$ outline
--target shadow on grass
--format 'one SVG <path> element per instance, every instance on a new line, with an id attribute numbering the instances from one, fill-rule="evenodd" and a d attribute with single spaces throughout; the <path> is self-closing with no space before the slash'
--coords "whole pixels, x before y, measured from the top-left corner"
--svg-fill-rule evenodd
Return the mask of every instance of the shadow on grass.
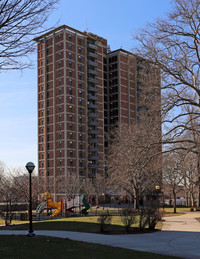
<path id="1" fill-rule="evenodd" d="M 50 230 L 67 231 L 84 232 L 89 233 L 118 234 L 135 234 L 148 233 L 153 232 L 148 229 L 141 231 L 137 227 L 133 227 L 128 233 L 125 230 L 123 226 L 117 225 L 107 225 L 104 232 L 100 232 L 100 229 L 99 224 L 95 223 L 82 222 L 72 221 L 46 221 L 44 222 L 34 222 L 33 225 L 33 229 L 36 230 Z M 1 229 L 8 230 L 28 230 L 29 226 L 28 222 L 25 224 L 14 225 L 8 226 L 4 226 L 0 227 L 0 231 Z M 159 230 L 154 230 L 157 231 Z"/>
<path id="2" fill-rule="evenodd" d="M 75 241 L 67 239 L 62 239 L 50 237 L 36 237 L 32 238 L 21 236 L 0 236 L 0 252 L 1 258 L 18 258 L 22 259 L 26 258 L 33 259 L 59 258 L 60 259 L 64 258 L 77 259 L 84 259 L 88 258 L 93 259 L 103 259 L 107 258 L 112 259 L 112 258 L 117 259 L 125 258 L 127 259 L 131 258 L 150 259 L 155 259 L 174 258 L 169 256 L 160 255 L 149 253 L 120 248 L 115 247 L 115 248 L 104 245 L 94 244 L 82 242 Z"/>

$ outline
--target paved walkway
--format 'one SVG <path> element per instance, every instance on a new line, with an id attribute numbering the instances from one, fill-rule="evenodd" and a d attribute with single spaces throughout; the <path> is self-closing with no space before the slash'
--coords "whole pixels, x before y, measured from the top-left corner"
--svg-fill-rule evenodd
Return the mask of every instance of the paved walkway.
<path id="1" fill-rule="evenodd" d="M 163 227 L 163 231 L 152 233 L 147 234 L 123 235 L 104 235 L 98 234 L 84 233 L 65 231 L 35 231 L 36 235 L 48 236 L 52 236 L 62 238 L 69 238 L 73 240 L 89 242 L 90 243 L 97 243 L 111 246 L 115 247 L 119 247 L 142 251 L 168 255 L 176 256 L 184 258 L 189 258 L 193 259 L 200 258 L 200 223 L 194 219 L 197 217 L 200 217 L 200 212 L 190 212 L 186 214 L 181 216 L 167 217 L 164 219 L 166 220 Z M 27 234 L 27 231 L 14 231 L 0 230 L 0 235 L 23 235 Z"/>

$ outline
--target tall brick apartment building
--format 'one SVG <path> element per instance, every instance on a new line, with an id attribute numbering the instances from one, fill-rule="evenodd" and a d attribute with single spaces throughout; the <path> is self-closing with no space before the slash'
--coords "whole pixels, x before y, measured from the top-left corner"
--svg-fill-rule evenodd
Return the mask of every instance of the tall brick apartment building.
<path id="1" fill-rule="evenodd" d="M 46 187 L 46 191 L 50 191 L 55 195 L 63 195 L 65 192 L 65 186 L 61 191 L 59 183 L 63 186 L 67 185 L 66 175 L 69 173 L 77 174 L 81 177 L 88 177 L 95 178 L 97 174 L 105 176 L 104 162 L 105 150 L 107 146 L 106 135 L 115 123 L 122 123 L 129 124 L 134 123 L 137 119 L 139 107 L 139 99 L 141 70 L 143 66 L 137 57 L 131 53 L 122 49 L 111 52 L 107 44 L 107 40 L 94 34 L 87 32 L 82 32 L 64 25 L 41 36 L 36 38 L 38 49 L 38 158 L 40 185 Z"/>

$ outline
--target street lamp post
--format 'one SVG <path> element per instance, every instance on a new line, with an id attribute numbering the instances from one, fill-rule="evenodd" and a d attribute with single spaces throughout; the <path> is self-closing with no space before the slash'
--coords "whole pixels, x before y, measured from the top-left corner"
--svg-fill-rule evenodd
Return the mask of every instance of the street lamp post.
<path id="1" fill-rule="evenodd" d="M 160 191 L 160 186 L 156 185 L 158 186 L 155 186 L 156 192 L 156 201 L 157 199 L 156 203 L 157 201 L 157 205 L 159 208 L 159 198 L 158 194 Z"/>
<path id="2" fill-rule="evenodd" d="M 29 230 L 27 236 L 30 237 L 34 237 L 35 235 L 35 234 L 32 227 L 32 190 L 31 175 L 35 167 L 34 163 L 30 162 L 28 162 L 25 166 L 29 173 L 29 200 L 30 198 L 29 203 Z"/>
<path id="3" fill-rule="evenodd" d="M 104 209 L 105 197 L 105 195 L 106 194 L 102 193 L 103 201 L 103 211 Z"/>

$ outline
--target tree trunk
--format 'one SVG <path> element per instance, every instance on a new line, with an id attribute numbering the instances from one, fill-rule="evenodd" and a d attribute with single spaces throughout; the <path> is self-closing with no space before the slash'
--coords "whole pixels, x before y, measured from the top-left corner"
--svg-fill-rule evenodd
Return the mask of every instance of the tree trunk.
<path id="1" fill-rule="evenodd" d="M 198 178 L 196 179 L 198 179 L 197 194 L 197 207 L 200 207 L 200 165 L 199 156 L 197 156 L 197 174 Z"/>
<path id="2" fill-rule="evenodd" d="M 140 207 L 139 201 L 140 199 L 138 193 L 137 195 L 137 191 L 136 194 L 135 201 L 134 208 L 139 210 L 139 205 Z"/>
<path id="3" fill-rule="evenodd" d="M 176 213 L 176 194 L 177 193 L 173 192 L 174 200 L 173 206 L 174 210 L 174 213 Z"/>
<path id="4" fill-rule="evenodd" d="M 188 192 L 186 190 L 185 194 L 186 200 L 186 206 L 190 205 L 189 204 L 188 197 Z"/>

